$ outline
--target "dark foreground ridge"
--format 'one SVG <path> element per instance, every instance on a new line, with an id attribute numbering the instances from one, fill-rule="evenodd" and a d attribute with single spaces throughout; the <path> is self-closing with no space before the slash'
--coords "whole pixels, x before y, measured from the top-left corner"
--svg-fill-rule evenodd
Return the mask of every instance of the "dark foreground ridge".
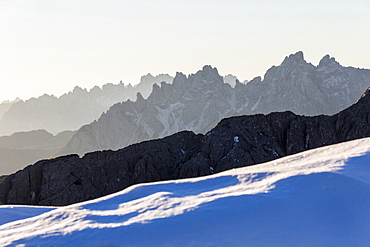
<path id="1" fill-rule="evenodd" d="M 370 136 L 370 95 L 369 88 L 357 103 L 341 112 L 332 116 L 321 115 L 313 117 L 299 116 L 289 112 L 272 113 L 267 115 L 240 116 L 224 119 L 212 130 L 205 135 L 184 131 L 162 139 L 154 140 L 132 145 L 126 148 L 116 151 L 100 151 L 87 154 L 82 158 L 72 155 L 41 161 L 7 177 L 0 185 L 0 203 L 5 204 L 56 205 L 66 205 L 100 197 L 123 189 L 131 185 L 139 183 L 202 176 L 234 168 L 252 165 L 272 160 L 280 157 L 323 146 Z"/>

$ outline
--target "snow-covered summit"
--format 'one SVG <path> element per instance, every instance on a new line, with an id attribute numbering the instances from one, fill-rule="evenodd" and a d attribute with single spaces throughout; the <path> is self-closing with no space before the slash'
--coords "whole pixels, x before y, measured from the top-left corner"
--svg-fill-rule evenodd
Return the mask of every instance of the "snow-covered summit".
<path id="1" fill-rule="evenodd" d="M 86 202 L 63 207 L 49 207 L 0 206 L 0 246 L 94 246 L 326 246 L 367 246 L 370 241 L 370 153 L 370 138 L 366 138 L 307 151 L 255 166 L 235 169 L 209 176 L 197 178 L 136 185 L 114 194 Z"/>

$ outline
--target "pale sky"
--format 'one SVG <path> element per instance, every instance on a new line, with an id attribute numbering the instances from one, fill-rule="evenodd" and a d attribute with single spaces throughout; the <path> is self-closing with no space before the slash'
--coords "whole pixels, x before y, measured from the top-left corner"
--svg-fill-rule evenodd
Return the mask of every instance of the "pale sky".
<path id="1" fill-rule="evenodd" d="M 281 1 L 271 0 L 260 1 L 238 0 L 100 0 L 65 0 L 61 1 L 51 0 L 0 0 L 0 102 L 7 99 L 13 100 L 16 96 L 26 99 L 39 96 L 46 93 L 58 96 L 73 89 L 76 85 L 89 89 L 96 85 L 122 82 L 137 84 L 143 74 L 150 74 L 168 73 L 174 76 L 177 70 L 186 74 L 194 73 L 206 65 L 217 67 L 221 75 L 234 74 L 241 80 L 250 79 L 256 76 L 263 76 L 267 69 L 274 65 L 279 65 L 286 56 L 301 50 L 305 55 L 306 60 L 316 65 L 324 55 L 329 54 L 337 59 L 342 65 L 366 68 L 370 68 L 370 1 L 366 0 L 320 0 L 302 1 L 285 0 Z"/>

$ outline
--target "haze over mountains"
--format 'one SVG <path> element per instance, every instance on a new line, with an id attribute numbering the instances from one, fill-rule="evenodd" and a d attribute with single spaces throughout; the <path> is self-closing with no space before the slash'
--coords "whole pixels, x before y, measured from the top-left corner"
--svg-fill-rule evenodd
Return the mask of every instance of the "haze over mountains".
<path id="1" fill-rule="evenodd" d="M 135 99 L 137 92 L 141 91 L 146 98 L 152 89 L 152 85 L 164 81 L 171 83 L 173 78 L 171 76 L 162 74 L 157 76 L 153 76 L 149 74 L 141 77 L 140 83 L 134 86 L 130 85 L 124 85 L 122 82 L 116 85 L 112 84 L 106 84 L 101 88 L 96 86 L 89 91 L 76 86 L 73 91 L 63 95 L 58 98 L 54 96 L 46 95 L 24 101 L 19 101 L 11 104 L 7 102 L 0 104 L 0 113 L 4 112 L 0 121 L 0 136 L 12 134 L 16 132 L 20 132 L 43 129 L 55 135 L 66 130 L 76 130 L 82 126 L 96 119 L 113 104 L 130 99 Z"/>
<path id="2" fill-rule="evenodd" d="M 27 165 L 32 164 L 41 159 L 54 157 L 55 153 L 67 144 L 70 139 L 75 132 L 73 131 L 67 131 L 61 132 L 54 136 L 50 133 L 44 130 L 33 130 L 35 131 L 23 132 L 17 132 L 9 136 L 4 136 L 0 137 L 0 175 L 6 174 L 10 174 L 20 169 L 23 169 Z"/>
<path id="3" fill-rule="evenodd" d="M 300 115 L 307 115 L 334 114 L 356 102 L 364 91 L 370 86 L 370 70 L 342 66 L 332 58 L 325 56 L 316 67 L 304 60 L 302 51 L 285 58 L 280 66 L 274 66 L 266 72 L 263 80 L 258 77 L 245 84 L 237 82 L 234 88 L 224 82 L 223 78 L 219 75 L 217 69 L 207 65 L 200 71 L 187 77 L 181 73 L 177 73 L 172 84 L 164 83 L 154 86 L 152 92 L 146 100 L 139 93 L 135 102 L 130 101 L 119 103 L 113 106 L 96 121 L 79 129 L 66 146 L 59 154 L 77 153 L 81 155 L 90 151 L 110 149 L 118 149 L 142 141 L 166 136 L 182 130 L 190 130 L 196 133 L 205 133 L 218 123 L 222 118 L 238 115 L 247 115 L 259 113 L 267 113 L 279 111 L 291 111 Z"/>
<path id="4" fill-rule="evenodd" d="M 126 86 L 122 83 L 116 85 L 110 84 L 106 84 L 101 88 L 96 86 L 89 91 L 77 87 L 72 91 L 58 98 L 53 96 L 45 95 L 38 98 L 34 98 L 24 101 L 17 99 L 14 101 L 6 101 L 0 104 L 0 135 L 6 135 L 0 137 L 0 175 L 6 174 L 10 174 L 41 159 L 52 158 L 62 148 L 67 144 L 74 132 L 69 130 L 77 129 L 83 125 L 92 121 L 97 118 L 114 103 L 124 100 L 135 98 L 138 91 L 142 92 L 146 97 L 150 94 L 153 84 L 165 81 L 171 83 L 173 78 L 168 75 L 161 74 L 157 76 L 147 75 L 141 77 L 140 83 L 134 86 L 130 84 Z"/>

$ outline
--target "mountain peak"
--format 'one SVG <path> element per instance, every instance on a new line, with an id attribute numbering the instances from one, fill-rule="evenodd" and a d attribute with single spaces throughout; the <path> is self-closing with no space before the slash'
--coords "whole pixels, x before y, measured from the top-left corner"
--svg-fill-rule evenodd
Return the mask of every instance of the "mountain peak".
<path id="1" fill-rule="evenodd" d="M 78 86 L 75 86 L 72 92 L 74 94 L 88 93 L 87 92 L 87 90 L 82 88 Z"/>
<path id="2" fill-rule="evenodd" d="M 213 68 L 211 65 L 207 65 L 203 66 L 202 70 L 200 70 L 208 74 L 213 74 L 219 76 L 220 76 L 216 67 Z"/>
<path id="3" fill-rule="evenodd" d="M 206 71 L 209 70 L 209 71 L 214 69 L 217 70 L 216 68 L 212 68 L 212 66 L 210 65 L 204 65 L 202 69 L 202 70 Z"/>
<path id="4" fill-rule="evenodd" d="M 136 96 L 137 96 L 136 102 L 143 101 L 144 101 L 144 99 L 141 93 L 139 92 L 138 91 Z"/>
<path id="5" fill-rule="evenodd" d="M 145 84 L 151 85 L 152 83 L 152 81 L 154 77 L 149 73 L 148 74 L 141 76 L 140 81 L 140 83 Z"/>
<path id="6" fill-rule="evenodd" d="M 324 66 L 326 66 L 332 64 L 339 64 L 335 59 L 334 57 L 330 57 L 329 55 L 325 55 L 320 61 L 319 63 L 319 67 Z"/>
<path id="7" fill-rule="evenodd" d="M 292 54 L 286 57 L 285 58 L 283 62 L 283 64 L 289 62 L 298 62 L 305 61 L 304 59 L 304 55 L 302 51 L 299 51 L 294 54 Z"/>
<path id="8" fill-rule="evenodd" d="M 202 78 L 202 80 L 205 80 L 209 82 L 221 82 L 223 85 L 223 77 L 219 75 L 217 68 L 213 67 L 209 65 L 205 65 L 202 69 L 203 70 L 198 71 L 194 76 L 194 74 L 190 75 L 190 77 L 197 78 Z"/>

